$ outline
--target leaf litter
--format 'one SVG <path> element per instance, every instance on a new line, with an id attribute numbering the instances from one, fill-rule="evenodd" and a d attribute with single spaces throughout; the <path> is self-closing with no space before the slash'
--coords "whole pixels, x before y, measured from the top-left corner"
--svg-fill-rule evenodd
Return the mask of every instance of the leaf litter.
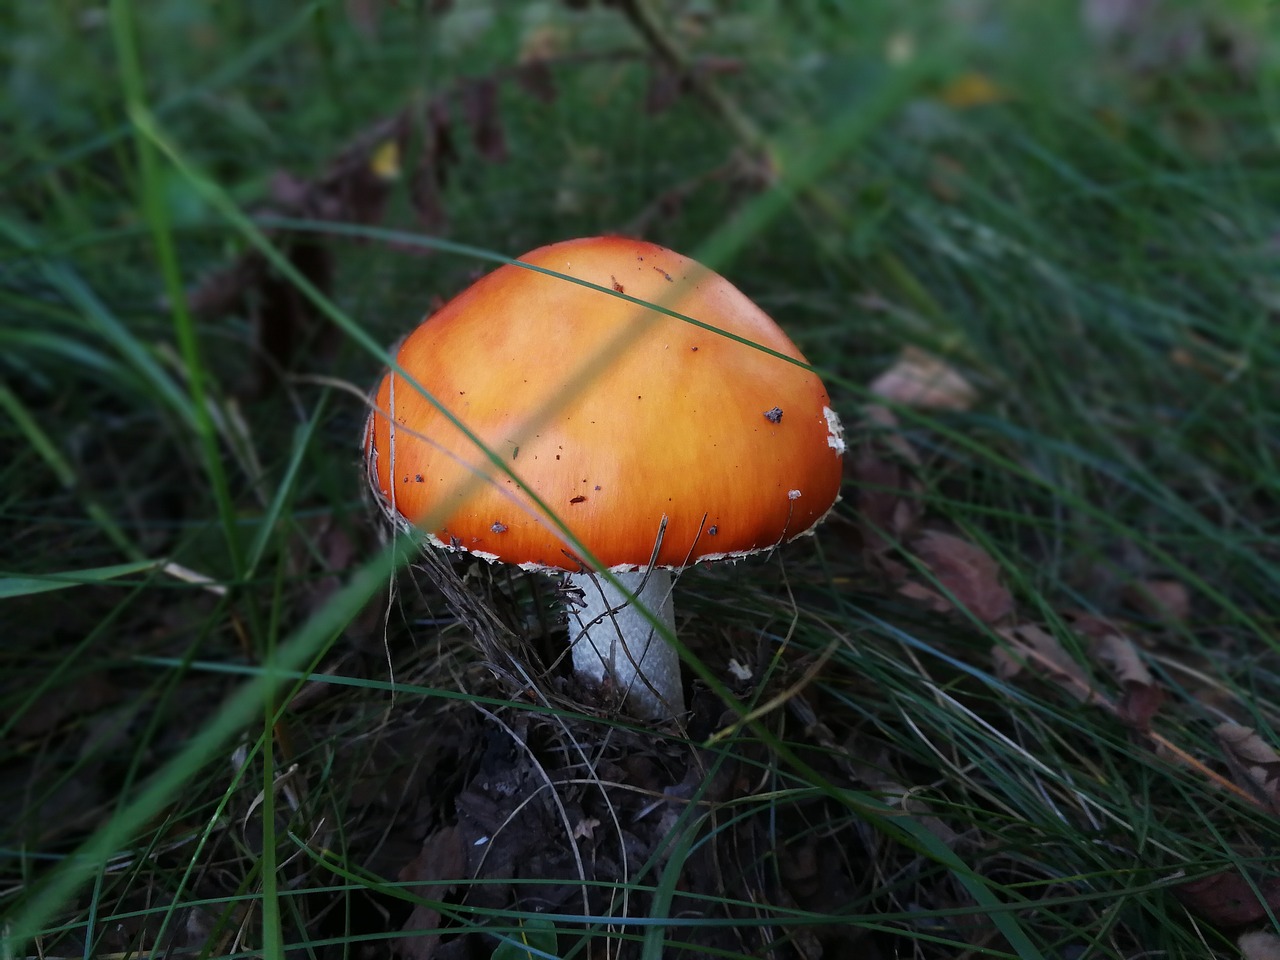
<path id="1" fill-rule="evenodd" d="M 768 920 L 770 907 L 834 913 L 857 892 L 865 874 L 852 852 L 861 846 L 855 822 L 829 828 L 824 841 L 809 834 L 805 824 L 832 821 L 828 800 L 816 798 L 741 813 L 759 791 L 760 772 L 778 763 L 751 739 L 715 740 L 718 732 L 736 729 L 739 714 L 706 689 L 693 696 L 685 739 L 609 724 L 577 713 L 535 714 L 522 706 L 528 699 L 613 708 L 567 674 L 539 676 L 533 665 L 551 660 L 505 623 L 486 586 L 492 568 L 430 550 L 420 557 L 427 606 L 446 608 L 457 626 L 446 634 L 463 649 L 479 645 L 486 661 L 445 682 L 476 696 L 514 701 L 506 708 L 400 697 L 394 721 L 342 749 L 332 779 L 350 785 L 345 829 L 353 844 L 347 859 L 411 885 L 422 900 L 411 906 L 375 896 L 376 909 L 401 929 L 395 956 L 426 960 L 489 956 L 499 942 L 481 926 L 463 922 L 473 909 L 594 916 L 607 928 L 607 918 L 645 916 L 656 907 L 654 888 L 673 850 L 674 833 L 692 820 L 702 840 L 680 862 L 681 880 L 669 909 L 686 918 Z M 765 950 L 770 938 L 793 930 L 780 915 L 776 923 L 673 928 L 666 957 L 701 956 L 718 951 L 749 953 Z M 867 944 L 855 928 L 835 923 L 797 933 L 811 957 L 842 956 Z M 750 660 L 737 644 L 732 651 L 697 651 L 722 676 L 733 677 L 729 662 Z M 835 782 L 850 782 L 848 762 L 824 751 L 812 760 Z M 537 646 L 563 647 L 563 625 L 553 622 Z M 310 697 L 305 703 L 322 714 L 342 707 L 342 699 Z M 560 924 L 561 943 L 586 928 Z M 438 685 L 439 666 L 423 665 L 436 678 L 416 682 Z M 775 835 L 798 838 L 779 848 L 770 839 Z M 415 850 L 405 844 L 414 834 L 421 838 Z M 616 955 L 633 955 L 625 944 Z"/>
<path id="2" fill-rule="evenodd" d="M 769 919 L 769 906 L 832 913 L 857 888 L 845 851 L 858 844 L 850 824 L 846 848 L 795 828 L 806 819 L 826 820 L 825 801 L 816 799 L 776 809 L 766 805 L 747 816 L 740 805 L 757 791 L 763 754 L 743 741 L 715 751 L 694 746 L 738 718 L 718 698 L 703 690 L 692 702 L 688 742 L 623 727 L 604 727 L 589 717 L 534 715 L 517 707 L 487 711 L 471 741 L 452 747 L 470 759 L 451 799 L 434 814 L 420 852 L 398 872 L 425 897 L 404 920 L 396 955 L 417 960 L 458 960 L 487 954 L 498 945 L 492 933 L 457 921 L 464 909 L 593 916 L 607 927 L 609 917 L 620 918 L 616 930 L 635 932 L 621 918 L 652 915 L 659 878 L 675 850 L 672 839 L 692 822 L 704 840 L 685 853 L 669 915 L 709 919 Z M 767 947 L 772 928 L 753 924 L 740 927 L 709 925 L 672 929 L 665 957 L 693 957 L 722 952 L 755 953 Z M 815 957 L 846 955 L 861 939 L 855 930 L 833 924 L 809 932 Z M 578 924 L 560 924 L 561 943 L 584 931 Z M 780 849 L 769 839 L 776 828 L 780 837 L 798 837 Z M 619 943 L 619 956 L 632 955 Z"/>
<path id="3" fill-rule="evenodd" d="M 855 449 L 847 473 L 858 491 L 859 525 L 865 554 L 898 594 L 937 614 L 955 613 L 958 609 L 991 628 L 998 641 L 992 648 L 994 674 L 1004 682 L 1038 678 L 1077 702 L 1113 715 L 1156 758 L 1187 770 L 1252 807 L 1280 815 L 1280 753 L 1251 727 L 1223 722 L 1214 730 L 1227 776 L 1153 727 L 1169 698 L 1129 629 L 1087 612 L 1069 611 L 1060 627 L 1051 631 L 1022 617 L 1012 594 L 1002 585 L 999 566 L 985 549 L 953 532 L 941 529 L 925 512 L 917 472 L 921 460 L 891 411 L 874 403 L 865 408 L 864 423 L 876 426 Z M 1186 907 L 1211 923 L 1227 928 L 1249 926 L 1280 914 L 1280 878 L 1262 871 L 1255 875 L 1234 869 L 1171 885 L 1174 893 Z M 966 379 L 941 360 L 908 346 L 898 361 L 872 383 L 870 391 L 877 399 L 925 411 L 961 411 L 969 409 L 977 395 Z M 1192 617 L 1191 595 L 1184 582 L 1173 578 L 1149 577 L 1129 583 L 1121 600 L 1157 628 L 1178 628 Z M 1086 653 L 1102 676 L 1086 668 L 1078 653 Z M 1060 640 L 1064 633 L 1075 635 L 1074 653 Z M 1272 944 L 1259 942 L 1253 951 L 1265 956 Z M 910 555 L 911 564 L 896 558 L 894 553 Z M 1118 696 L 1107 689 L 1107 681 L 1121 690 Z"/>
<path id="4" fill-rule="evenodd" d="M 961 412 L 971 409 L 978 396 L 977 390 L 959 370 L 941 359 L 914 345 L 907 345 L 894 364 L 871 383 L 868 389 L 871 394 L 883 400 L 920 410 Z"/>
<path id="5" fill-rule="evenodd" d="M 675 905 L 691 912 L 707 909 L 699 894 L 836 914 L 858 893 L 866 866 L 856 827 L 816 834 L 804 828 L 832 820 L 819 803 L 789 812 L 781 830 L 766 815 L 728 820 L 758 788 L 750 749 L 735 743 L 736 758 L 717 768 L 722 755 L 583 721 L 534 717 L 510 707 L 484 718 L 459 719 L 467 708 L 430 704 L 339 748 L 341 781 L 351 785 L 355 862 L 412 884 L 423 900 L 406 913 L 378 900 L 367 930 L 381 932 L 380 919 L 393 915 L 405 934 L 394 948 L 406 957 L 489 956 L 494 939 L 464 926 L 447 908 L 485 901 L 535 910 L 578 910 L 583 889 L 600 917 L 616 911 L 616 892 L 583 881 L 623 882 L 666 851 L 671 831 L 691 803 L 709 813 L 713 839 L 691 859 Z M 1161 756 L 1173 756 L 1152 728 L 1167 695 L 1126 630 L 1069 617 L 1081 643 L 1063 647 L 1064 630 L 1024 621 L 989 552 L 925 516 L 920 457 L 887 407 L 866 410 L 867 431 L 848 468 L 858 502 L 858 536 L 863 553 L 900 595 L 940 614 L 966 612 L 1002 639 L 993 649 L 998 676 L 1010 682 L 1047 681 L 1079 702 L 1109 711 Z M 417 130 L 423 145 L 407 180 L 413 206 L 423 227 L 436 230 L 448 222 L 440 194 L 459 155 L 457 113 L 461 115 L 478 157 L 502 163 L 509 150 L 496 111 L 497 83 L 484 79 L 374 125 L 313 180 L 279 173 L 261 215 L 378 223 L 402 173 L 409 136 Z M 247 256 L 193 292 L 194 305 L 205 314 L 249 309 L 267 365 L 253 375 L 255 391 L 298 360 L 298 345 L 316 332 L 309 306 Z M 977 395 L 966 379 L 939 359 L 909 350 L 873 389 L 893 403 L 924 410 L 967 411 Z M 1177 895 L 1200 915 L 1225 927 L 1260 922 L 1280 898 L 1274 879 L 1226 871 L 1176 886 Z M 1215 732 L 1238 795 L 1275 807 L 1277 754 L 1253 729 L 1225 724 Z M 955 833 L 904 785 L 911 779 L 849 768 L 858 744 L 840 743 L 814 725 L 831 781 L 868 785 L 929 822 L 935 835 L 954 844 Z M 469 628 L 479 607 L 489 619 L 478 633 L 491 665 L 509 680 L 529 659 L 492 605 L 451 597 L 446 602 Z M 1151 581 L 1126 599 L 1133 608 L 1161 624 L 1178 624 L 1191 614 L 1184 587 L 1176 581 Z M 846 927 L 786 932 L 797 955 L 816 958 L 869 950 Z M 300 271 L 324 291 L 332 280 L 332 254 L 322 245 L 282 229 L 276 236 Z M 721 730 L 737 718 L 705 693 L 694 701 L 693 732 Z M 514 79 L 527 89 L 555 96 L 545 63 L 535 56 Z M 325 546 L 334 558 L 313 602 L 321 602 L 352 553 L 339 536 Z M 296 710 L 347 709 L 342 698 L 307 695 L 325 685 L 314 681 L 294 700 Z M 651 99 L 664 109 L 672 91 L 687 93 L 687 78 L 655 72 Z M 766 951 L 768 944 L 715 933 L 697 948 Z M 195 911 L 187 917 L 188 945 L 206 944 L 213 920 Z M 340 655 L 341 675 L 381 676 L 376 664 L 362 672 L 349 664 L 370 652 L 363 644 Z M 511 695 L 475 673 L 455 678 L 460 689 Z M 309 896 L 306 907 L 322 918 L 334 907 Z M 647 894 L 637 890 L 627 912 L 644 912 Z M 1097 677 L 1079 662 L 1082 650 L 1100 667 Z M 591 760 L 574 756 L 574 744 L 592 744 Z M 791 841 L 781 850 L 772 842 L 779 835 Z"/>

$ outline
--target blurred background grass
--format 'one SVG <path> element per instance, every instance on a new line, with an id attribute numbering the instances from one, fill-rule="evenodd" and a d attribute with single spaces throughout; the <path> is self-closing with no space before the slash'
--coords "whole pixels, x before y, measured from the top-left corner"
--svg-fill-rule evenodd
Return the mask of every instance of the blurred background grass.
<path id="1" fill-rule="evenodd" d="M 1266 3 L 1231 2 L 642 3 L 67 3 L 0 9 L 6 96 L 0 102 L 0 540 L 4 785 L 0 811 L 7 955 L 271 955 L 348 956 L 401 931 L 408 893 L 394 882 L 431 825 L 446 821 L 468 758 L 412 754 L 423 727 L 461 725 L 457 699 L 508 701 L 427 576 L 393 570 L 360 487 L 361 394 L 398 336 L 498 259 L 568 236 L 630 232 L 710 260 L 778 320 L 825 376 L 844 419 L 855 425 L 872 381 L 909 345 L 931 352 L 977 387 L 977 402 L 949 412 L 897 410 L 920 463 L 896 497 L 994 557 L 1017 605 L 1004 624 L 1040 623 L 1088 682 L 1116 703 L 1137 681 L 1111 671 L 1069 624 L 1082 613 L 1117 621 L 1164 698 L 1153 727 L 1201 768 L 1153 747 L 1149 728 L 1077 700 L 1060 672 L 996 673 L 991 650 L 1002 642 L 982 617 L 933 612 L 904 596 L 867 553 L 856 482 L 819 538 L 763 562 L 687 574 L 679 587 L 683 638 L 709 659 L 767 649 L 783 687 L 824 651 L 831 659 L 806 694 L 719 742 L 716 755 L 755 765 L 767 787 L 734 801 L 773 820 L 777 852 L 839 835 L 846 882 L 838 909 L 763 912 L 780 956 L 836 956 L 841 942 L 875 956 L 1237 956 L 1236 936 L 1275 927 L 1275 755 L 1233 756 L 1213 731 L 1229 720 L 1276 744 L 1277 504 L 1277 30 Z M 546 585 L 470 570 L 471 588 L 537 647 L 549 610 Z M 675 955 L 682 927 L 616 928 L 555 917 L 560 956 L 635 941 L 646 956 Z M 521 930 L 512 914 L 465 910 L 440 894 L 444 927 Z M 1152 584 L 1172 584 L 1190 603 L 1174 612 L 1140 599 Z M 289 672 L 317 667 L 334 679 L 306 685 Z"/>

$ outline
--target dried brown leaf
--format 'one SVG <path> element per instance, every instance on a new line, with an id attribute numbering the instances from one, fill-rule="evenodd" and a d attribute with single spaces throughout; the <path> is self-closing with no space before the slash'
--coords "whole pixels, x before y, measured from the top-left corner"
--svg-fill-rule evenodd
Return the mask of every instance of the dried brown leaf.
<path id="1" fill-rule="evenodd" d="M 1233 927 L 1245 926 L 1265 920 L 1269 912 L 1280 912 L 1280 877 L 1267 877 L 1251 880 L 1238 871 L 1229 870 L 1174 886 L 1174 893 L 1187 908 L 1206 920 L 1220 926 Z"/>
<path id="2" fill-rule="evenodd" d="M 1144 615 L 1166 624 L 1177 624 L 1185 621 L 1190 615 L 1190 595 L 1186 586 L 1180 581 L 1167 578 L 1151 578 L 1129 584 L 1124 591 L 1124 601 Z"/>
<path id="3" fill-rule="evenodd" d="M 944 843 L 951 846 L 958 842 L 959 834 L 944 821 L 935 816 L 933 808 L 915 792 L 887 773 L 882 766 L 867 763 L 858 765 L 854 768 L 858 778 L 884 802 L 891 807 L 897 807 L 916 818 L 923 827 Z"/>
<path id="4" fill-rule="evenodd" d="M 409 187 L 410 200 L 423 227 L 434 232 L 439 231 L 447 220 L 441 194 L 450 170 L 459 160 L 452 136 L 452 121 L 446 96 L 438 96 L 430 99 L 423 112 L 423 141 L 418 160 L 410 176 Z"/>
<path id="5" fill-rule="evenodd" d="M 1145 733 L 1150 731 L 1151 722 L 1162 706 L 1166 696 L 1164 688 L 1156 685 L 1135 685 L 1127 686 L 1116 706 L 1117 715 L 1122 721 L 1137 731 Z"/>
<path id="6" fill-rule="evenodd" d="M 970 70 L 962 73 L 946 82 L 937 94 L 939 100 L 956 110 L 965 110 L 1001 102 L 1009 99 L 1010 94 L 987 75 L 978 71 Z"/>
<path id="7" fill-rule="evenodd" d="M 1002 680 L 1011 680 L 1019 676 L 1028 665 L 1025 656 L 1012 651 L 1006 646 L 997 645 L 992 648 L 992 666 L 996 677 Z"/>
<path id="8" fill-rule="evenodd" d="M 1116 705 L 1119 718 L 1134 729 L 1144 732 L 1149 730 L 1151 721 L 1163 703 L 1165 694 L 1163 688 L 1157 685 L 1135 645 L 1127 638 L 1117 633 L 1107 633 L 1097 639 L 1092 646 L 1092 653 L 1116 678 L 1125 690 Z"/>
<path id="9" fill-rule="evenodd" d="M 1134 644 L 1124 636 L 1113 633 L 1099 638 L 1092 646 L 1092 654 L 1108 668 L 1121 683 L 1127 685 L 1131 684 L 1150 686 L 1154 683 L 1154 679 Z"/>
<path id="10" fill-rule="evenodd" d="M 448 222 L 441 193 L 451 170 L 460 160 L 453 133 L 455 110 L 467 127 L 478 155 L 494 163 L 507 159 L 508 148 L 499 108 L 499 81 L 513 79 L 547 100 L 555 95 L 544 55 L 532 59 L 489 76 L 466 79 L 428 99 L 424 107 L 404 108 L 369 125 L 329 162 L 322 175 L 308 179 L 283 170 L 272 175 L 266 200 L 255 215 L 330 221 L 366 225 L 382 221 L 392 191 L 401 178 L 402 158 L 408 156 L 412 132 L 420 130 L 420 147 L 407 179 L 410 202 L 422 227 L 440 233 Z M 209 276 L 188 294 L 193 309 L 203 317 L 241 310 L 249 316 L 254 328 L 253 365 L 247 390 L 259 394 L 275 382 L 279 373 L 294 367 L 305 348 L 307 363 L 322 363 L 336 349 L 339 339 L 292 282 L 280 277 L 257 252 L 247 253 L 227 268 Z M 330 243 L 315 234 L 277 229 L 270 231 L 292 266 L 323 294 L 330 290 L 334 266 Z M 376 30 L 381 10 L 376 0 L 348 0 L 347 12 L 361 29 Z M 397 250 L 421 254 L 421 247 L 392 243 Z"/>
<path id="11" fill-rule="evenodd" d="M 483 77 L 467 83 L 463 88 L 461 94 L 463 112 L 472 134 L 472 141 L 481 158 L 491 162 L 504 162 L 508 157 L 506 139 L 498 109 L 498 84 L 494 77 Z"/>
<path id="12" fill-rule="evenodd" d="M 1085 671 L 1053 635 L 1033 624 L 1024 624 L 997 628 L 997 633 L 1008 642 L 1007 648 L 997 647 L 995 651 L 997 674 L 1007 680 L 1027 669 L 1053 682 L 1074 698 L 1082 702 L 1105 702 L 1096 694 Z"/>
<path id="13" fill-rule="evenodd" d="M 253 395 L 261 395 L 276 383 L 280 373 L 292 368 L 305 344 L 309 346 L 308 360 L 320 361 L 336 347 L 336 336 L 326 327 L 326 334 L 318 338 L 311 335 L 321 320 L 311 302 L 292 281 L 265 268 L 256 286 L 256 297 L 250 298 L 250 313 L 255 345 L 250 381 L 246 391 Z M 323 242 L 313 237 L 300 236 L 284 244 L 284 250 L 293 266 L 318 290 L 327 295 L 331 288 L 333 270 L 332 253 Z"/>
<path id="14" fill-rule="evenodd" d="M 848 461 L 847 470 L 855 485 L 858 509 L 857 518 L 865 547 L 873 552 L 882 552 L 893 548 L 912 532 L 924 510 L 919 496 L 921 488 L 911 471 L 900 464 L 883 458 L 873 449 L 859 449 Z"/>
<path id="15" fill-rule="evenodd" d="M 279 372 L 291 369 L 305 346 L 308 362 L 323 361 L 337 347 L 338 339 L 294 283 L 273 270 L 258 252 L 246 253 L 228 268 L 207 277 L 190 293 L 190 302 L 198 315 L 209 316 L 244 308 L 254 328 L 253 363 L 246 391 L 259 395 L 276 382 Z M 332 159 L 324 173 L 314 179 L 304 179 L 286 171 L 278 171 L 270 178 L 266 205 L 255 214 L 367 224 L 381 220 L 392 185 L 399 175 L 397 159 L 408 135 L 408 117 L 402 113 L 373 123 Z M 315 234 L 277 231 L 278 245 L 293 267 L 322 293 L 329 293 L 334 268 L 330 246 Z"/>
<path id="16" fill-rule="evenodd" d="M 1254 931 L 1243 934 L 1238 938 L 1237 943 L 1243 960 L 1280 960 L 1280 937 L 1274 933 L 1263 931 Z"/>
<path id="17" fill-rule="evenodd" d="M 325 516 L 304 524 L 309 536 L 291 546 L 289 561 L 294 575 L 309 582 L 303 593 L 305 608 L 313 613 L 323 606 L 341 586 L 350 567 L 363 546 L 356 543 L 348 529 Z M 316 576 L 315 562 L 318 557 L 322 562 L 320 575 Z"/>
<path id="18" fill-rule="evenodd" d="M 1098 641 L 1110 635 L 1124 635 L 1124 631 L 1119 624 L 1101 616 L 1081 610 L 1067 610 L 1066 614 L 1074 631 L 1092 640 Z"/>
<path id="19" fill-rule="evenodd" d="M 1216 727 L 1214 732 L 1223 748 L 1236 783 L 1263 796 L 1273 809 L 1280 810 L 1280 755 L 1250 727 L 1229 723 L 1223 723 Z"/>
<path id="20" fill-rule="evenodd" d="M 464 878 L 466 865 L 466 849 L 462 831 L 456 825 L 438 829 L 427 838 L 418 857 L 400 871 L 399 878 L 402 882 L 423 884 L 420 894 L 424 900 L 439 900 L 443 891 L 441 881 L 459 880 Z M 398 955 L 408 960 L 431 960 L 439 944 L 440 935 L 435 933 L 422 933 L 400 938 L 396 943 Z M 441 919 L 439 912 L 421 903 L 413 908 L 402 929 L 408 933 L 439 928 Z M 414 887 L 405 888 L 412 891 Z"/>
<path id="21" fill-rule="evenodd" d="M 401 111 L 372 125 L 360 133 L 350 145 L 337 155 L 314 189 L 319 196 L 309 199 L 313 214 L 331 213 L 334 219 L 364 224 L 375 223 L 382 219 L 391 190 L 400 177 L 399 157 L 407 150 L 411 121 L 408 111 Z"/>
<path id="22" fill-rule="evenodd" d="M 564 25 L 552 23 L 535 23 L 525 30 L 520 40 L 517 58 L 518 64 L 525 65 L 544 61 L 562 56 L 569 49 L 571 42 L 571 33 Z"/>
<path id="23" fill-rule="evenodd" d="M 864 549 L 874 554 L 884 553 L 905 541 L 915 529 L 923 513 L 922 484 L 916 476 L 920 458 L 900 432 L 897 418 L 887 408 L 872 405 L 865 410 L 863 420 L 854 434 L 859 437 L 845 463 L 845 473 L 856 491 L 858 524 Z"/>
<path id="24" fill-rule="evenodd" d="M 949 601 L 956 603 L 983 622 L 993 623 L 1007 617 L 1014 610 L 1013 597 L 1000 581 L 1000 569 L 988 552 L 975 544 L 955 535 L 936 530 L 927 530 L 911 542 L 911 549 L 934 576 L 942 590 L 936 591 Z"/>
<path id="25" fill-rule="evenodd" d="M 904 348 L 897 361 L 870 384 L 869 391 L 878 397 L 916 409 L 962 411 L 970 409 L 977 398 L 977 391 L 962 374 L 944 361 L 915 346 L 909 345 Z"/>
<path id="26" fill-rule="evenodd" d="M 955 609 L 953 604 L 939 592 L 922 584 L 912 581 L 907 581 L 898 586 L 897 591 L 900 595 L 919 603 L 932 612 L 939 613 L 946 613 Z"/>

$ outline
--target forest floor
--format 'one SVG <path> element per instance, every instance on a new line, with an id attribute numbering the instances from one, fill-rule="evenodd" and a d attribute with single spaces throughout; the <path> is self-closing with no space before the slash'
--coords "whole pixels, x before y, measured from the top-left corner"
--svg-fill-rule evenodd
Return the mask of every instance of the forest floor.
<path id="1" fill-rule="evenodd" d="M 1122 2 L 729 5 L 687 0 L 584 2 L 148 4 L 17 4 L 0 14 L 7 45 L 0 188 L 0 957 L 778 957 L 1272 957 L 1280 955 L 1280 319 L 1280 186 L 1276 143 L 1280 36 L 1265 3 Z M 547 241 L 608 233 L 644 237 L 709 263 L 777 319 L 822 376 L 847 427 L 843 498 L 817 533 L 748 561 L 686 569 L 674 590 L 690 710 L 674 723 L 638 724 L 571 675 L 557 579 L 431 552 L 387 528 L 365 489 L 360 442 L 369 393 L 398 338 L 484 272 Z"/>

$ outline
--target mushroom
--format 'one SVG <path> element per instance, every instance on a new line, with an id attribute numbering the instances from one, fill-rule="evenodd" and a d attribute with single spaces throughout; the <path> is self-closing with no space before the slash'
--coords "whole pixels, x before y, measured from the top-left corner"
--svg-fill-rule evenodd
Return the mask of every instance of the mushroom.
<path id="1" fill-rule="evenodd" d="M 565 241 L 536 249 L 483 277 L 425 321 L 405 339 L 395 356 L 401 372 L 387 371 L 376 393 L 364 440 L 369 484 L 387 515 L 401 526 L 418 528 L 435 546 L 536 571 L 564 571 L 568 578 L 570 636 L 576 674 L 621 695 L 630 714 L 643 719 L 671 718 L 684 710 L 679 656 L 662 635 L 674 629 L 671 572 L 701 561 L 743 558 L 812 531 L 836 501 L 841 478 L 842 432 L 822 382 L 782 330 L 738 289 L 707 267 L 655 244 L 612 236 Z"/>

